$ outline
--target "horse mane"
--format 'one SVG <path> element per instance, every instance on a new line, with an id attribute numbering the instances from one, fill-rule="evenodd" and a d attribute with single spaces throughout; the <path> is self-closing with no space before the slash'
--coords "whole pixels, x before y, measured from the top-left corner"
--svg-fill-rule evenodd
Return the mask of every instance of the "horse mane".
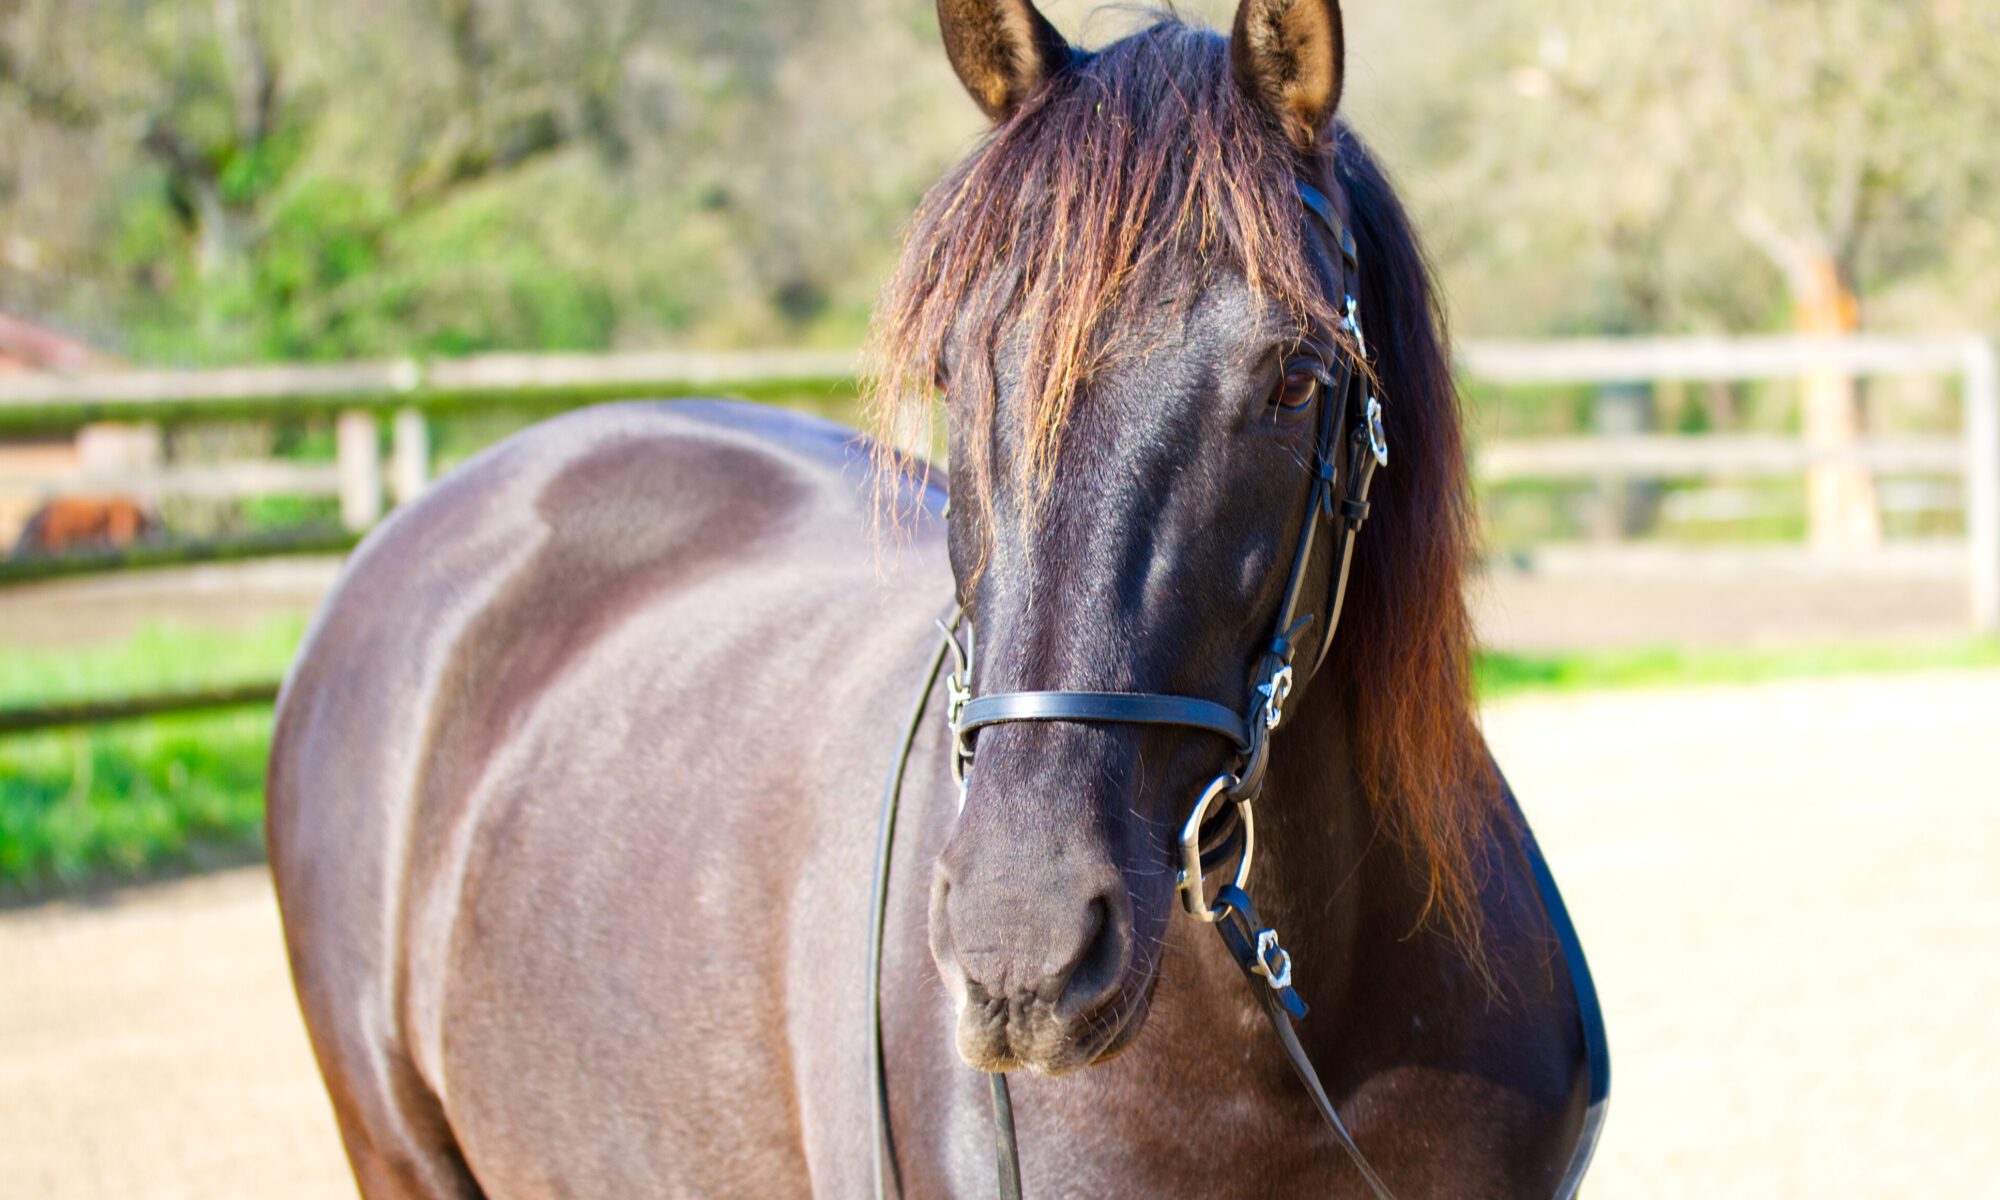
<path id="1" fill-rule="evenodd" d="M 1481 965 L 1480 868 L 1500 813 L 1501 790 L 1477 722 L 1472 683 L 1473 632 L 1463 586 L 1476 547 L 1476 526 L 1460 410 L 1443 315 L 1410 220 L 1384 174 L 1358 138 L 1343 126 L 1337 136 L 1333 167 L 1350 199 L 1360 269 L 1360 313 L 1371 344 L 1393 459 L 1374 479 L 1371 518 L 1357 540 L 1342 624 L 1326 669 L 1341 691 L 1356 764 L 1380 822 L 1428 871 L 1427 915 Z"/>
<path id="2" fill-rule="evenodd" d="M 1216 272 L 1234 271 L 1306 328 L 1337 337 L 1339 313 L 1317 277 L 1295 187 L 1299 156 L 1273 121 L 1241 94 L 1232 77 L 1226 39 L 1168 16 L 1062 71 L 926 195 L 907 230 L 902 258 L 878 305 L 870 340 L 867 412 L 886 469 L 897 445 L 930 445 L 945 372 L 956 400 L 992 421 L 998 385 L 988 353 L 946 363 L 947 341 L 991 348 L 1020 337 L 1024 393 L 1021 470 L 1028 495 L 1045 496 L 1074 403 L 1094 373 L 1143 351 L 1117 320 L 1136 302 L 1187 304 Z M 1361 270 L 1361 307 L 1395 459 L 1376 479 L 1371 522 L 1358 541 L 1343 623 L 1327 672 L 1347 716 L 1354 760 L 1378 822 L 1428 875 L 1425 918 L 1480 962 L 1479 864 L 1497 812 L 1498 788 L 1477 726 L 1470 684 L 1471 625 L 1461 589 L 1475 531 L 1455 385 L 1429 272 L 1402 207 L 1361 142 L 1342 125 L 1321 154 L 1349 193 Z M 971 439 L 951 465 L 956 484 L 990 495 L 989 439 Z M 909 493 L 878 471 L 884 512 Z"/>

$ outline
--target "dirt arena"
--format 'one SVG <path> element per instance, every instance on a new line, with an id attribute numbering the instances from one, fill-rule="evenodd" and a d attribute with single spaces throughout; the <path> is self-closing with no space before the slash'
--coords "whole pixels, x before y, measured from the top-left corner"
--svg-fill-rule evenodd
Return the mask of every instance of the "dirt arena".
<path id="1" fill-rule="evenodd" d="M 2000 1197 L 2000 1021 L 2000 672 L 1967 673 L 1513 700 L 1488 711 L 1489 728 L 1567 893 L 1591 956 L 1608 1013 L 1615 1075 L 1611 1119 L 1588 1194 L 1609 1198 Z M 255 869 L 120 894 L 96 905 L 51 905 L 0 914 L 0 1194 L 25 1197 L 311 1198 L 353 1195 L 289 994 L 272 897 Z"/>

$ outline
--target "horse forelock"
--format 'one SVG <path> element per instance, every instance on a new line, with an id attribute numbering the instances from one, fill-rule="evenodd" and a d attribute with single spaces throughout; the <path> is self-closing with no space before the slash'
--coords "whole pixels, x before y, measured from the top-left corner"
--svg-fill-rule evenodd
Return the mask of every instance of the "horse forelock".
<path id="1" fill-rule="evenodd" d="M 871 344 L 869 394 L 872 422 L 891 442 L 930 430 L 938 401 L 934 382 L 948 365 L 955 401 L 994 419 L 993 350 L 1012 337 L 1024 371 L 1015 442 L 1025 449 L 1015 465 L 1026 495 L 1044 498 L 1079 396 L 1093 376 L 1144 351 L 1137 312 L 1190 305 L 1215 271 L 1234 270 L 1308 327 L 1331 328 L 1337 315 L 1317 279 L 1294 190 L 1298 159 L 1280 129 L 1233 86 L 1224 38 L 1169 17 L 1080 60 L 1054 78 L 927 195 L 907 231 L 903 257 L 877 308 Z M 986 486 L 985 439 L 956 449 L 955 477 Z M 971 352 L 947 365 L 942 356 L 953 337 Z"/>

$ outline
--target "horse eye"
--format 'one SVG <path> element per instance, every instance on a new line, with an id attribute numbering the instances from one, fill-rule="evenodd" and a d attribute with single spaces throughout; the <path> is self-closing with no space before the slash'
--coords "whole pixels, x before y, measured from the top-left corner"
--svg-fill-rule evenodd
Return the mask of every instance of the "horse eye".
<path id="1" fill-rule="evenodd" d="M 1304 363 L 1289 365 L 1270 400 L 1273 406 L 1286 411 L 1298 411 L 1310 405 L 1318 394 L 1320 383 L 1319 374 Z"/>

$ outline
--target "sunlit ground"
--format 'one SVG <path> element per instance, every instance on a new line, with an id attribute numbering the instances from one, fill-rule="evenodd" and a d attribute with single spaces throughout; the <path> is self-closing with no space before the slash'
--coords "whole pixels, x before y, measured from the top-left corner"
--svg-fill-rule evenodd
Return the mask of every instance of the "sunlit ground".
<path id="1" fill-rule="evenodd" d="M 1986 1194 L 2000 1162 L 1988 1125 L 2000 1102 L 2000 1026 L 2000 823 L 1992 820 L 1993 782 L 2000 774 L 2000 670 L 1963 670 L 1709 686 L 1517 693 L 1487 707 L 1487 726 L 1568 896 L 1604 996 L 1615 1064 L 1611 1120 L 1588 1194 L 1603 1197 L 1969 1196 Z M 0 960 L 9 963 L 9 986 L 0 990 L 0 1179 L 32 1196 L 311 1197 L 349 1194 L 334 1135 L 289 994 L 273 901 L 257 867 L 209 878 L 128 890 L 95 904 L 55 903 L 0 913 Z"/>

